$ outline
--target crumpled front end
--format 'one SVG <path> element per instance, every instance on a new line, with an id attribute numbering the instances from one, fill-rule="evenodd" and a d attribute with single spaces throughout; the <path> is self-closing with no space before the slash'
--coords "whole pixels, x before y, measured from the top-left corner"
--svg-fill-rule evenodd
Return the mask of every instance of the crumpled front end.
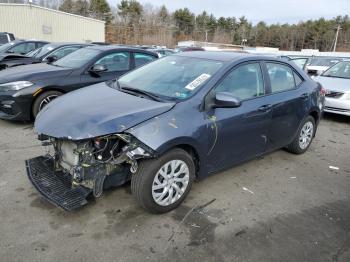
<path id="1" fill-rule="evenodd" d="M 59 139 L 50 137 L 40 134 L 39 139 L 43 141 L 43 145 L 53 147 L 55 153 L 31 159 L 26 161 L 27 171 L 30 180 L 42 195 L 52 203 L 66 210 L 72 210 L 81 207 L 87 203 L 86 198 L 91 195 L 95 197 L 100 197 L 106 188 L 119 186 L 130 180 L 131 174 L 137 171 L 138 166 L 137 161 L 140 159 L 155 157 L 155 152 L 131 135 L 127 134 L 115 134 L 87 140 L 76 141 L 65 139 Z"/>

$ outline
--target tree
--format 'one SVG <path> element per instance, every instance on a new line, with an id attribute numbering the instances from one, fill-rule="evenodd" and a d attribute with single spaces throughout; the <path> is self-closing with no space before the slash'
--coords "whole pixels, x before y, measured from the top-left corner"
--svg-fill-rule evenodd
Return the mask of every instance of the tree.
<path id="1" fill-rule="evenodd" d="M 180 32 L 184 32 L 186 34 L 190 34 L 193 32 L 194 26 L 195 16 L 193 13 L 192 14 L 188 8 L 183 8 L 185 9 L 179 9 L 174 12 L 174 18 L 175 24 Z"/>
<path id="2" fill-rule="evenodd" d="M 106 0 L 90 0 L 90 2 L 89 11 L 94 18 L 99 19 L 106 21 L 107 24 L 111 22 L 112 18 L 111 11 L 110 7 Z"/>
<path id="3" fill-rule="evenodd" d="M 73 0 L 63 0 L 62 4 L 59 6 L 59 10 L 65 12 L 70 12 L 68 13 L 72 12 L 74 4 Z"/>

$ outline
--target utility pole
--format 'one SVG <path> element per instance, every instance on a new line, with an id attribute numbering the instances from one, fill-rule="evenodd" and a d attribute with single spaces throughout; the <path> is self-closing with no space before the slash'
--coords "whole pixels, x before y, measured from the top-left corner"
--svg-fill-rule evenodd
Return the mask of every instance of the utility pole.
<path id="1" fill-rule="evenodd" d="M 336 29 L 336 33 L 335 37 L 334 44 L 333 52 L 337 51 L 336 50 L 337 43 L 338 39 L 339 31 L 343 29 L 339 26 L 341 25 L 338 25 Z"/>

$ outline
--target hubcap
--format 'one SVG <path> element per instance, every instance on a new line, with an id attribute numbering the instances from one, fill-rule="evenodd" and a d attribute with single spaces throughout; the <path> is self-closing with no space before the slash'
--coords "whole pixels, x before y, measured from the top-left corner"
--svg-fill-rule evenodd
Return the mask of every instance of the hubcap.
<path id="1" fill-rule="evenodd" d="M 152 185 L 152 195 L 155 202 L 159 205 L 163 206 L 167 206 L 172 204 L 179 200 L 186 190 L 189 180 L 189 169 L 187 165 L 184 161 L 180 160 L 172 160 L 163 165 L 158 171 L 154 178 Z"/>
<path id="2" fill-rule="evenodd" d="M 299 145 L 301 149 L 303 149 L 307 148 L 311 141 L 312 140 L 313 132 L 314 127 L 312 122 L 306 122 L 303 126 L 300 133 L 299 140 Z"/>
<path id="3" fill-rule="evenodd" d="M 44 98 L 41 102 L 39 106 L 39 111 L 40 111 L 48 104 L 53 100 L 59 96 L 57 95 L 49 95 L 51 96 L 47 96 L 45 99 Z"/>

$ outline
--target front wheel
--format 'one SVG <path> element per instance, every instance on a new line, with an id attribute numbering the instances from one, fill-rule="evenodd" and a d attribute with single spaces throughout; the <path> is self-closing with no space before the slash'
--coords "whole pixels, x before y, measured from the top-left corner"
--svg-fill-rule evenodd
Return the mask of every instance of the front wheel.
<path id="1" fill-rule="evenodd" d="M 48 91 L 39 95 L 36 99 L 33 105 L 32 112 L 34 119 L 42 109 L 53 100 L 62 95 L 62 93 L 58 91 Z"/>
<path id="2" fill-rule="evenodd" d="M 298 131 L 297 135 L 291 144 L 287 146 L 287 151 L 288 151 L 295 154 L 301 154 L 305 152 L 307 150 L 311 143 L 313 139 L 316 129 L 315 121 L 313 117 L 311 116 L 307 116 L 303 121 Z"/>
<path id="3" fill-rule="evenodd" d="M 137 201 L 143 208 L 153 213 L 163 213 L 168 212 L 178 207 L 188 194 L 191 188 L 195 175 L 195 166 L 192 157 L 184 150 L 177 148 L 168 152 L 159 158 L 150 160 L 144 160 L 140 162 L 137 172 L 132 175 L 131 184 L 131 190 Z"/>

